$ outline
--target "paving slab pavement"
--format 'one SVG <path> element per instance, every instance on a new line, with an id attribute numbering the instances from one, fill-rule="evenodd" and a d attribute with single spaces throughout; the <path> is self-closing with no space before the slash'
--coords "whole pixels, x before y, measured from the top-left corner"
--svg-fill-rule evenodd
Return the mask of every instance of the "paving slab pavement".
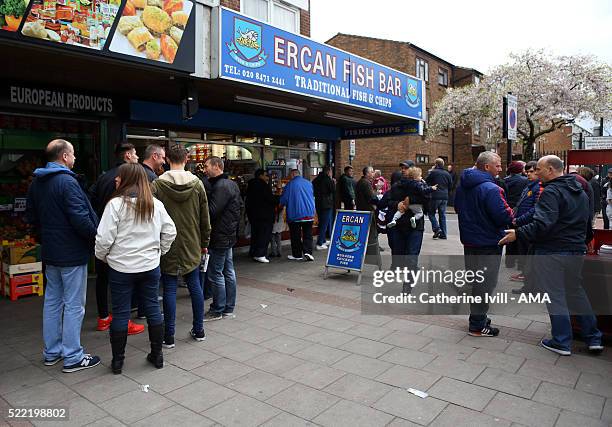
<path id="1" fill-rule="evenodd" d="M 13 303 L 0 299 L 0 425 L 72 425 L 255 426 L 341 426 L 345 425 L 390 426 L 519 426 L 597 426 L 612 425 L 612 353 L 609 348 L 600 358 L 587 355 L 578 341 L 573 356 L 561 358 L 536 345 L 549 328 L 544 312 L 537 314 L 509 310 L 490 316 L 502 332 L 496 339 L 472 338 L 466 334 L 466 316 L 368 315 L 361 312 L 361 292 L 354 274 L 334 274 L 327 280 L 323 280 L 324 252 L 315 252 L 316 262 L 293 262 L 281 257 L 266 265 L 255 263 L 237 249 L 235 258 L 238 277 L 237 318 L 207 323 L 207 340 L 198 344 L 189 337 L 191 310 L 186 289 L 178 290 L 176 349 L 165 351 L 166 367 L 157 371 L 144 360 L 148 346 L 147 334 L 129 337 L 124 374 L 116 376 L 110 373 L 110 347 L 107 334 L 95 331 L 95 303 L 94 282 L 90 282 L 82 339 L 87 351 L 102 355 L 102 366 L 72 374 L 62 374 L 61 364 L 46 368 L 41 362 L 42 298 L 28 297 Z M 9 407 L 42 405 L 68 407 L 70 419 L 59 423 L 8 418 Z M 425 235 L 422 254 L 461 254 L 455 215 L 449 215 L 449 240 L 432 240 L 430 229 Z M 506 279 L 512 272 L 501 266 L 499 288 L 508 290 L 514 285 Z M 381 236 L 384 266 L 390 265 L 390 254 L 385 236 Z M 409 386 L 429 393 L 424 400 L 406 391 Z M 371 280 L 374 267 L 366 266 L 363 281 Z M 142 391 L 142 385 L 149 385 L 148 392 Z"/>

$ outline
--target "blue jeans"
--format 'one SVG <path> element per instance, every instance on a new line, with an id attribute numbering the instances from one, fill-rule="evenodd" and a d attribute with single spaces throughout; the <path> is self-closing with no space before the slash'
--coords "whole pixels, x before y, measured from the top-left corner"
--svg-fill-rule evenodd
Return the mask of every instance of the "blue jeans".
<path id="1" fill-rule="evenodd" d="M 431 207 L 429 215 L 429 219 L 432 225 L 432 229 L 434 233 L 441 230 L 445 237 L 447 234 L 446 215 L 446 211 L 448 200 L 431 200 Z M 436 212 L 439 217 L 439 224 L 436 218 Z"/>
<path id="2" fill-rule="evenodd" d="M 193 323 L 193 329 L 195 333 L 203 331 L 204 327 L 203 323 L 204 307 L 203 290 L 200 281 L 200 274 L 199 267 L 189 273 L 183 275 L 183 279 L 189 290 L 192 305 Z M 167 337 L 171 337 L 175 335 L 176 299 L 177 283 L 178 275 L 162 274 L 165 335 Z"/>
<path id="3" fill-rule="evenodd" d="M 116 271 L 109 267 L 109 283 L 111 291 L 112 310 L 113 316 L 110 330 L 120 332 L 127 331 L 131 310 L 131 299 L 135 288 L 136 288 L 149 326 L 156 326 L 162 324 L 162 319 L 159 306 L 158 295 L 160 272 L 159 267 L 149 271 L 136 273 L 124 273 Z"/>
<path id="4" fill-rule="evenodd" d="M 553 342 L 570 351 L 572 342 L 572 328 L 570 318 L 570 312 L 575 315 L 581 327 L 581 332 L 587 345 L 600 345 L 602 340 L 602 334 L 597 328 L 597 322 L 590 303 L 582 285 L 582 269 L 584 261 L 584 252 L 555 252 L 539 249 L 535 249 L 532 272 L 534 276 L 534 283 L 538 291 L 547 293 L 551 301 L 547 306 L 551 323 L 551 331 Z"/>
<path id="5" fill-rule="evenodd" d="M 208 280 L 210 281 L 213 293 L 213 301 L 210 307 L 211 312 L 218 313 L 232 313 L 235 309 L 237 288 L 236 283 L 236 277 L 233 264 L 233 252 L 232 248 L 225 249 L 209 248 Z"/>
<path id="6" fill-rule="evenodd" d="M 204 300 L 206 300 L 212 298 L 212 291 L 211 287 L 210 282 L 208 279 L 208 271 L 204 272 L 200 272 L 200 283 L 203 290 L 203 294 Z"/>
<path id="7" fill-rule="evenodd" d="M 44 300 L 43 317 L 43 330 L 44 348 L 43 355 L 46 360 L 51 360 L 63 355 L 65 367 L 81 361 L 84 353 L 80 341 L 81 328 L 85 312 L 87 285 L 87 265 L 68 267 L 58 267 L 47 264 L 45 274 L 47 282 Z"/>
<path id="8" fill-rule="evenodd" d="M 329 230 L 329 234 L 331 235 L 332 219 L 332 208 L 328 209 L 323 209 L 319 210 L 317 214 L 319 221 L 319 232 L 317 241 L 317 245 L 321 246 L 321 245 L 325 244 L 326 240 L 327 231 Z"/>

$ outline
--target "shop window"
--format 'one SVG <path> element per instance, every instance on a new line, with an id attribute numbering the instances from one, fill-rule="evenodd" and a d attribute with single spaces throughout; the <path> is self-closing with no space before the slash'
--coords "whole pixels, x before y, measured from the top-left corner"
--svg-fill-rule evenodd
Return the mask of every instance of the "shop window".
<path id="1" fill-rule="evenodd" d="M 284 30 L 295 33 L 299 33 L 300 19 L 299 9 L 290 6 L 277 1 L 269 0 L 241 0 L 242 12 L 260 21 L 269 23 Z"/>
<path id="2" fill-rule="evenodd" d="M 418 164 L 429 164 L 430 162 L 430 160 L 429 155 L 419 154 L 417 154 L 415 160 L 417 165 Z"/>
<path id="3" fill-rule="evenodd" d="M 442 86 L 447 87 L 448 85 L 448 70 L 441 68 L 439 68 L 438 73 L 438 84 Z"/>
<path id="4" fill-rule="evenodd" d="M 428 62 L 423 59 L 419 58 L 416 58 L 416 76 L 421 79 L 422 79 L 426 82 L 428 82 L 428 72 L 429 74 L 428 66 Z"/>

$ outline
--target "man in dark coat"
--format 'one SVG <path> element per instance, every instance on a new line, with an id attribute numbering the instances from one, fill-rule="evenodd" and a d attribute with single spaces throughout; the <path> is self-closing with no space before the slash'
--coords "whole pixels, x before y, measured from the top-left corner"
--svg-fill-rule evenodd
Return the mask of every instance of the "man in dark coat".
<path id="1" fill-rule="evenodd" d="M 272 190 L 269 184 L 269 178 L 266 171 L 262 169 L 258 169 L 255 173 L 254 178 L 249 181 L 246 193 L 246 214 L 251 226 L 251 242 L 249 254 L 255 261 L 262 263 L 270 263 L 266 256 L 272 233 L 272 228 L 274 221 L 274 209 L 277 203 L 277 198 L 273 195 Z"/>
<path id="2" fill-rule="evenodd" d="M 610 226 L 607 214 L 606 213 L 606 209 L 608 205 L 607 198 L 607 191 L 612 180 L 612 168 L 608 168 L 606 176 L 600 178 L 601 183 L 600 188 L 600 192 L 604 229 L 610 229 Z"/>
<path id="3" fill-rule="evenodd" d="M 313 181 L 313 188 L 315 200 L 315 205 L 319 224 L 319 233 L 316 245 L 316 250 L 323 250 L 327 249 L 326 240 L 326 234 L 331 235 L 333 221 L 332 217 L 335 191 L 335 184 L 332 178 L 331 168 L 326 165 Z"/>
<path id="4" fill-rule="evenodd" d="M 495 178 L 501 170 L 501 158 L 495 153 L 488 151 L 483 151 L 478 157 L 474 168 L 467 169 L 462 173 L 461 182 L 457 190 L 455 201 L 455 209 L 458 215 L 460 238 L 464 247 L 465 263 L 466 271 L 484 271 L 484 282 L 472 288 L 472 295 L 481 297 L 483 302 L 470 304 L 469 335 L 477 337 L 493 337 L 499 335 L 499 329 L 491 326 L 487 314 L 489 306 L 485 298 L 486 294 L 492 294 L 497 284 L 499 268 L 501 263 L 502 249 L 498 244 L 499 240 L 504 237 L 504 231 L 512 222 L 513 214 L 505 199 L 503 190 L 496 184 Z"/>
<path id="5" fill-rule="evenodd" d="M 163 147 L 157 144 L 151 144 L 146 147 L 142 164 L 149 180 L 151 182 L 155 181 L 158 177 L 157 172 L 163 169 L 163 166 L 166 164 L 165 159 L 166 155 L 165 150 Z"/>
<path id="6" fill-rule="evenodd" d="M 353 166 L 346 166 L 344 169 L 344 174 L 340 177 L 338 185 L 340 196 L 340 200 L 343 204 L 345 209 L 351 210 L 355 209 L 355 182 L 353 178 Z"/>
<path id="7" fill-rule="evenodd" d="M 89 196 L 92 204 L 99 218 L 101 218 L 106 205 L 114 193 L 116 189 L 115 179 L 118 173 L 118 168 L 124 163 L 138 163 L 138 157 L 134 145 L 129 143 L 122 143 L 117 146 L 115 152 L 117 159 L 117 164 L 99 177 L 95 184 L 91 187 Z M 96 299 L 98 311 L 97 331 L 104 331 L 109 329 L 112 319 L 109 311 L 108 302 L 108 265 L 102 261 L 96 258 L 95 262 L 96 274 Z M 141 333 L 145 330 L 144 326 L 130 321 L 128 325 L 128 334 L 133 335 Z M 135 290 L 132 302 L 133 309 L 139 305 L 138 302 L 137 290 Z M 139 310 L 138 317 L 144 317 L 141 310 Z"/>
<path id="8" fill-rule="evenodd" d="M 507 175 L 504 179 L 506 186 L 506 197 L 508 204 L 511 208 L 515 207 L 521 195 L 523 190 L 527 185 L 529 181 L 523 174 L 525 164 L 521 161 L 512 161 L 507 168 Z"/>
<path id="9" fill-rule="evenodd" d="M 80 334 L 85 311 L 87 288 L 87 268 L 97 230 L 98 218 L 85 194 L 76 179 L 76 175 L 72 170 L 76 159 L 73 145 L 67 141 L 59 139 L 50 142 L 45 150 L 48 160 L 47 166 L 34 170 L 34 179 L 29 189 L 26 207 L 26 220 L 39 229 L 42 243 L 42 259 L 46 266 L 45 275 L 47 279 L 43 311 L 44 365 L 51 366 L 63 360 L 63 372 L 74 372 L 96 366 L 101 362 L 99 357 L 85 353 L 80 342 Z"/>
<path id="10" fill-rule="evenodd" d="M 582 270 L 586 248 L 585 244 L 587 227 L 591 214 L 589 210 L 588 198 L 579 181 L 570 175 L 564 175 L 563 162 L 556 156 L 543 156 L 537 163 L 537 173 L 545 188 L 536 204 L 533 219 L 530 223 L 515 230 L 506 230 L 506 235 L 498 244 L 506 244 L 519 238 L 524 238 L 534 246 L 533 272 L 537 289 L 550 299 L 547 305 L 551 323 L 552 339 L 542 339 L 539 345 L 562 356 L 571 356 L 572 336 L 572 327 L 570 317 L 570 306 L 581 327 L 581 332 L 590 352 L 599 352 L 603 350 L 601 333 L 597 328 L 597 322 L 590 303 L 582 285 Z"/>
<path id="11" fill-rule="evenodd" d="M 371 166 L 363 167 L 363 175 L 357 183 L 356 186 L 355 195 L 356 209 L 360 211 L 371 211 L 371 221 L 368 244 L 371 245 L 377 242 L 378 236 L 375 215 L 376 204 L 378 200 L 373 186 L 374 170 Z"/>
<path id="12" fill-rule="evenodd" d="M 441 158 L 436 158 L 434 168 L 429 173 L 425 180 L 429 186 L 437 185 L 437 190 L 432 193 L 429 210 L 429 219 L 432 225 L 432 229 L 434 234 L 433 238 L 447 239 L 446 210 L 449 197 L 449 192 L 452 187 L 452 177 L 449 172 L 444 169 L 444 160 Z M 436 213 L 438 214 L 439 222 L 436 218 Z"/>
<path id="13" fill-rule="evenodd" d="M 205 163 L 205 170 L 212 188 L 209 203 L 211 230 L 209 248 L 208 278 L 213 290 L 213 301 L 208 312 L 206 313 L 204 321 L 211 321 L 235 317 L 234 311 L 237 291 L 236 277 L 233 262 L 233 246 L 236 244 L 240 220 L 242 202 L 239 186 L 224 173 L 224 164 L 221 158 L 212 155 Z"/>

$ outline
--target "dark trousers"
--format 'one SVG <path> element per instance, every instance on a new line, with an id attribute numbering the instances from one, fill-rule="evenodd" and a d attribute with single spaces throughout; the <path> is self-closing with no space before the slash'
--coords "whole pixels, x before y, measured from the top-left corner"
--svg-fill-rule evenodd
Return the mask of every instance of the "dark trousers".
<path id="1" fill-rule="evenodd" d="M 472 295 L 481 297 L 483 302 L 476 304 L 470 304 L 469 330 L 479 331 L 485 328 L 489 306 L 485 299 L 486 294 L 491 295 L 495 289 L 497 285 L 499 269 L 501 263 L 502 251 L 502 247 L 472 247 L 464 246 L 464 253 L 466 270 L 475 272 L 479 270 L 483 271 L 484 277 L 483 283 L 474 283 L 472 286 Z"/>
<path id="2" fill-rule="evenodd" d="M 587 345 L 601 345 L 602 334 L 597 328 L 597 322 L 589 300 L 582 285 L 582 269 L 584 261 L 584 253 L 578 252 L 563 252 L 553 253 L 549 251 L 535 249 L 533 273 L 538 291 L 547 293 L 551 301 L 547 306 L 551 322 L 551 330 L 553 341 L 565 349 L 570 350 L 572 341 L 572 328 L 570 318 L 570 313 L 575 315 L 580 324 L 583 337 Z"/>
<path id="3" fill-rule="evenodd" d="M 300 222 L 290 222 L 289 224 L 291 243 L 292 255 L 297 258 L 301 258 L 305 254 L 312 254 L 313 248 L 313 240 L 312 229 L 313 221 L 302 221 Z"/>
<path id="4" fill-rule="evenodd" d="M 131 299 L 135 288 L 137 288 L 143 305 L 143 310 L 148 322 L 149 326 L 161 325 L 162 321 L 158 298 L 158 294 L 160 275 L 160 269 L 158 267 L 153 270 L 137 273 L 122 273 L 109 268 L 108 273 L 111 294 L 113 313 L 113 317 L 111 325 L 111 330 L 120 332 L 127 331 L 130 317 Z"/>
<path id="5" fill-rule="evenodd" d="M 348 201 L 343 201 L 344 207 L 344 209 L 349 210 L 353 210 L 355 209 L 355 205 L 352 200 L 351 202 L 350 200 Z"/>
<path id="6" fill-rule="evenodd" d="M 265 257 L 267 254 L 269 244 L 271 239 L 273 223 L 271 222 L 264 222 L 256 221 L 251 223 L 251 244 L 249 253 L 251 257 Z"/>
<path id="7" fill-rule="evenodd" d="M 418 270 L 418 259 L 421 249 L 423 238 L 423 231 L 414 229 L 411 229 L 407 231 L 397 228 L 388 229 L 388 238 L 391 245 L 392 257 L 392 268 L 402 268 L 406 267 L 410 270 Z"/>
<path id="8" fill-rule="evenodd" d="M 604 227 L 606 230 L 610 229 L 610 226 L 609 219 L 606 212 L 607 205 L 607 201 L 606 200 L 605 205 L 603 201 L 601 205 L 605 207 L 602 210 L 602 215 Z"/>
<path id="9" fill-rule="evenodd" d="M 109 268 L 107 264 L 96 258 L 95 262 L 96 276 L 96 300 L 98 312 L 98 317 L 102 319 L 106 318 L 109 314 L 108 291 L 108 272 Z"/>

